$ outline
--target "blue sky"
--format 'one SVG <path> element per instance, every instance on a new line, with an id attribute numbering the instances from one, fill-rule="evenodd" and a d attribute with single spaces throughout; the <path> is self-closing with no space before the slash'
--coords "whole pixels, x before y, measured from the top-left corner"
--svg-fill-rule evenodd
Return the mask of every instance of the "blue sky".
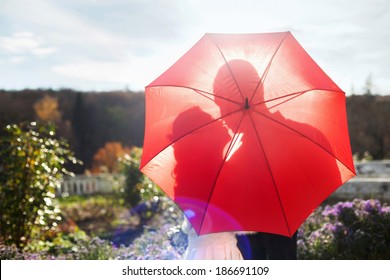
<path id="1" fill-rule="evenodd" d="M 10 89 L 37 88 L 73 88 L 79 90 L 141 90 L 172 64 L 206 33 L 252 33 L 290 31 L 327 74 L 346 92 L 361 93 L 370 75 L 374 92 L 390 95 L 390 0 L 300 0 L 296 1 L 280 0 L 238 0 L 32 0 L 0 0 L 0 88 Z"/>

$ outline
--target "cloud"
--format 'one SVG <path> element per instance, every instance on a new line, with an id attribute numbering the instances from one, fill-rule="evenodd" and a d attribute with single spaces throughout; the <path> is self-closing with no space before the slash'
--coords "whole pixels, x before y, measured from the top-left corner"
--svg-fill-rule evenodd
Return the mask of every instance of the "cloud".
<path id="1" fill-rule="evenodd" d="M 114 86 L 118 87 L 118 85 L 127 86 L 135 90 L 141 90 L 155 79 L 173 63 L 176 61 L 178 53 L 173 51 L 169 52 L 167 49 L 167 55 L 162 58 L 158 56 L 144 57 L 129 57 L 126 59 L 116 61 L 112 60 L 88 61 L 61 64 L 54 66 L 51 70 L 55 73 L 62 76 L 76 79 L 80 81 L 91 81 L 96 82 L 97 88 L 99 84 L 110 83 Z"/>
<path id="2" fill-rule="evenodd" d="M 340 0 L 317 1 L 304 0 L 288 1 L 242 0 L 238 2 L 234 0 L 170 0 L 83 0 L 52 1 L 48 0 L 0 0 L 0 52 L 2 56 L 0 63 L 13 64 L 15 73 L 22 73 L 17 65 L 31 58 L 48 58 L 39 60 L 42 65 L 42 73 L 47 70 L 47 78 L 42 79 L 41 83 L 50 83 L 50 78 L 57 79 L 64 78 L 64 82 L 74 86 L 107 82 L 114 88 L 124 83 L 137 85 L 137 89 L 142 88 L 172 64 L 204 34 L 209 32 L 230 33 L 270 32 L 291 30 L 296 38 L 321 67 L 343 88 L 347 91 L 353 83 L 359 89 L 370 72 L 373 77 L 373 84 L 377 83 L 385 90 L 390 87 L 389 49 L 390 39 L 390 2 L 386 0 Z M 36 60 L 32 67 L 37 68 Z M 30 71 L 30 75 L 35 75 L 34 71 Z M 52 55 L 55 51 L 59 55 Z"/>
<path id="3" fill-rule="evenodd" d="M 96 24 L 83 14 L 79 14 L 75 11 L 62 6 L 65 2 L 52 2 L 44 0 L 36 0 L 32 1 L 24 0 L 4 0 L 3 5 L 0 10 L 0 16 L 5 20 L 15 29 L 30 30 L 37 34 L 44 34 L 47 41 L 68 60 L 73 58 L 69 56 L 81 57 L 79 56 L 105 56 L 118 57 L 118 55 L 123 54 L 124 46 L 126 42 L 126 37 L 118 33 L 108 32 Z M 25 47 L 36 45 L 37 38 L 29 38 L 29 32 L 24 32 Z M 33 49 L 36 55 L 44 55 L 51 51 L 46 48 L 37 48 Z M 99 18 L 94 19 L 98 22 Z"/>
<path id="4" fill-rule="evenodd" d="M 61 75 L 74 78 L 92 81 L 96 81 L 118 83 L 124 83 L 128 82 L 129 76 L 129 71 L 128 66 L 124 63 L 105 61 L 101 62 L 92 62 L 72 63 L 64 64 L 53 67 L 53 71 Z"/>
<path id="5" fill-rule="evenodd" d="M 162 0 L 154 1 L 127 0 L 103 1 L 79 1 L 53 2 L 42 0 L 29 1 L 25 0 L 4 0 L 0 15 L 14 23 L 16 27 L 30 26 L 32 31 L 39 34 L 44 34 L 46 41 L 60 54 L 52 58 L 51 65 L 46 68 L 59 77 L 63 76 L 68 83 L 82 85 L 91 81 L 96 82 L 97 88 L 100 83 L 111 83 L 113 88 L 123 85 L 132 85 L 137 89 L 141 89 L 160 73 L 177 59 L 178 52 L 182 54 L 192 43 L 183 47 L 177 44 L 178 33 L 185 25 L 179 1 L 166 1 Z M 29 50 L 29 54 L 46 55 L 52 51 L 48 46 L 38 43 L 37 36 L 32 32 L 24 32 L 24 47 L 8 47 L 14 51 Z M 23 57 L 19 56 L 13 63 L 23 62 Z"/>
<path id="6" fill-rule="evenodd" d="M 55 48 L 49 47 L 44 46 L 44 43 L 42 38 L 30 32 L 18 32 L 20 33 L 15 33 L 9 36 L 0 36 L 0 48 L 4 51 L 12 54 L 16 54 L 20 55 L 21 54 L 29 55 L 42 56 L 48 55 L 53 53 L 57 50 Z"/>
<path id="7" fill-rule="evenodd" d="M 184 29 L 185 21 L 189 20 L 190 16 L 183 14 L 179 0 L 168 1 L 162 0 L 128 0 L 102 1 L 98 0 L 80 1 L 70 0 L 64 1 L 30 0 L 1 0 L 4 7 L 0 8 L 0 16 L 11 21 L 23 26 L 30 26 L 35 29 L 41 30 L 52 44 L 66 55 L 72 55 L 78 59 L 81 55 L 90 59 L 100 59 L 105 58 L 117 60 L 130 54 L 144 55 L 155 51 L 158 46 L 171 44 L 180 38 L 179 31 Z M 67 56 L 68 61 L 74 58 Z"/>
<path id="8" fill-rule="evenodd" d="M 10 58 L 9 61 L 9 62 L 13 64 L 17 64 L 22 63 L 26 61 L 26 57 L 22 56 L 14 56 Z"/>
<path id="9" fill-rule="evenodd" d="M 78 80 L 82 83 L 87 84 L 85 83 L 95 82 L 95 88 L 99 88 L 103 85 L 111 84 L 113 88 L 129 87 L 136 90 L 142 89 L 152 81 L 148 81 L 144 73 L 145 69 L 141 66 L 135 66 L 129 63 L 125 62 L 101 61 L 88 61 L 90 62 L 71 63 L 58 65 L 52 68 L 53 72 L 59 75 L 76 80 Z"/>

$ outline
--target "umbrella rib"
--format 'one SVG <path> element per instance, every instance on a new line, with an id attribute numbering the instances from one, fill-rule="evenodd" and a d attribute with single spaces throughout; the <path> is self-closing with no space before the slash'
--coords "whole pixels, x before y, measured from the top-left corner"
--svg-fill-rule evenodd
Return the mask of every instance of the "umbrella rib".
<path id="1" fill-rule="evenodd" d="M 331 90 L 327 89 L 314 88 L 312 89 L 311 89 L 300 91 L 274 98 L 264 101 L 256 103 L 252 106 L 257 106 L 263 104 L 285 98 L 290 96 L 290 98 L 272 106 L 267 108 L 268 110 L 276 107 L 287 102 L 304 94 L 309 92 L 317 90 L 322 91 L 320 90 L 327 91 L 331 91 L 339 93 L 345 93 L 342 91 Z"/>
<path id="2" fill-rule="evenodd" d="M 316 90 L 314 89 L 308 89 L 310 90 L 301 91 L 289 94 L 274 98 L 264 101 L 253 104 L 254 108 L 256 106 L 281 99 L 291 96 L 292 97 L 288 99 L 277 104 L 267 108 L 268 109 L 270 109 L 282 104 L 299 96 L 309 91 Z"/>
<path id="3" fill-rule="evenodd" d="M 217 44 L 211 37 L 210 39 L 214 44 L 220 53 L 223 59 L 224 60 L 227 67 L 228 68 L 231 75 L 232 76 L 236 86 L 244 102 L 245 98 L 239 86 L 235 76 L 234 75 L 227 60 L 222 51 Z"/>
<path id="4" fill-rule="evenodd" d="M 305 138 L 323 150 L 333 157 L 347 168 L 354 173 L 353 170 L 350 169 L 347 164 L 346 164 L 340 159 L 330 151 L 324 147 L 307 136 L 299 131 L 290 127 L 279 121 L 274 119 L 271 117 L 263 113 L 257 111 L 253 111 L 256 113 L 278 124 L 296 133 Z M 281 104 L 276 104 L 279 105 Z"/>
<path id="5" fill-rule="evenodd" d="M 211 190 L 209 196 L 207 200 L 206 206 L 202 220 L 199 228 L 201 229 L 203 225 L 210 202 L 220 174 L 225 163 L 233 146 L 235 145 L 238 140 L 238 138 L 233 136 L 228 148 L 225 154 L 221 164 L 215 178 L 212 189 Z M 234 133 L 234 135 L 236 135 L 240 127 L 245 115 L 246 111 L 245 110 L 238 125 Z M 236 111 L 225 116 L 224 117 L 228 116 L 232 114 L 242 110 L 243 109 L 240 109 Z"/>
<path id="6" fill-rule="evenodd" d="M 276 55 L 284 41 L 285 41 L 288 35 L 290 35 L 289 31 L 281 41 L 271 58 L 262 76 L 260 80 L 261 83 L 264 83 L 265 79 L 266 78 L 268 73 L 271 66 L 271 64 Z"/>
<path id="7" fill-rule="evenodd" d="M 222 116 L 207 123 L 193 129 L 182 135 L 178 138 L 170 143 L 167 147 L 166 147 L 161 150 L 165 150 L 168 146 L 170 146 L 186 136 L 191 134 L 196 131 L 205 127 L 213 123 L 221 120 L 222 119 L 235 113 L 242 110 L 241 108 L 237 110 L 229 113 L 229 114 Z M 157 154 L 159 154 L 158 152 Z"/>
<path id="8" fill-rule="evenodd" d="M 214 99 L 210 97 L 211 96 L 214 96 L 216 98 L 222 99 L 229 102 L 239 105 L 241 105 L 241 103 L 235 101 L 221 96 L 215 95 L 205 91 L 194 89 L 194 91 L 208 99 L 215 102 L 215 99 Z M 209 95 L 210 95 L 209 97 L 208 95 Z"/>
<path id="9" fill-rule="evenodd" d="M 291 232 L 287 219 L 286 215 L 281 199 L 278 189 L 276 185 L 275 179 L 273 175 L 269 161 L 263 145 L 261 140 L 257 129 L 253 119 L 252 116 L 249 116 L 254 130 L 259 144 L 261 148 L 264 155 L 264 156 L 268 170 L 271 176 L 273 185 L 278 198 L 279 203 L 282 210 L 283 216 L 290 236 L 291 236 Z"/>
<path id="10" fill-rule="evenodd" d="M 278 51 L 283 43 L 286 39 L 288 35 L 290 35 L 289 31 L 281 41 L 271 58 L 265 70 L 254 91 L 251 96 L 250 101 L 253 99 L 260 85 L 263 84 L 271 66 L 271 64 Z"/>
<path id="11" fill-rule="evenodd" d="M 240 107 L 239 109 L 238 109 L 220 117 L 209 122 L 193 129 L 187 132 L 171 142 L 166 146 L 165 146 L 162 148 L 157 152 L 145 163 L 140 167 L 140 169 L 144 168 L 147 164 L 153 160 L 159 154 L 170 146 L 186 136 L 191 134 L 196 131 L 205 127 L 215 122 L 222 120 L 222 119 L 238 112 L 242 110 Z"/>
<path id="12" fill-rule="evenodd" d="M 216 101 L 209 96 L 213 96 L 238 105 L 240 105 L 242 104 L 238 102 L 228 98 L 216 95 L 212 93 L 191 87 L 179 85 L 154 85 L 152 86 L 148 86 L 145 88 L 163 87 L 171 87 L 188 89 L 192 90 L 195 92 L 196 92 L 201 95 L 210 100 L 214 101 Z"/>

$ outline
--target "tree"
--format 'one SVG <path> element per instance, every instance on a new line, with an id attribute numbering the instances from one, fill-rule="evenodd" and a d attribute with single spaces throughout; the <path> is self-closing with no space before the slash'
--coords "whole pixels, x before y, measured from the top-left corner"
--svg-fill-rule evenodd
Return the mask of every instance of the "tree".
<path id="1" fill-rule="evenodd" d="M 389 108 L 390 102 L 390 96 L 383 96 L 368 94 L 363 95 L 356 95 L 350 96 L 347 100 L 347 104 L 348 124 L 350 133 L 351 143 L 353 153 L 361 156 L 368 152 L 372 155 L 374 159 L 382 159 L 390 157 L 389 147 L 390 143 L 390 112 Z"/>
<path id="2" fill-rule="evenodd" d="M 38 118 L 43 122 L 52 122 L 57 124 L 60 123 L 61 119 L 61 114 L 58 109 L 58 102 L 57 98 L 52 97 L 48 95 L 45 95 L 45 96 L 34 104 L 34 106 L 35 112 Z"/>
<path id="3" fill-rule="evenodd" d="M 122 191 L 124 200 L 126 206 L 131 207 L 131 213 L 139 216 L 141 220 L 141 224 L 143 224 L 154 216 L 158 208 L 168 213 L 172 209 L 170 204 L 163 203 L 164 199 L 160 199 L 161 197 L 165 197 L 165 193 L 154 183 L 146 176 L 141 173 L 139 169 L 142 152 L 142 148 L 137 147 L 133 147 L 130 153 L 125 155 L 119 159 L 121 172 L 125 177 L 125 183 Z"/>
<path id="4" fill-rule="evenodd" d="M 79 92 L 76 96 L 74 103 L 72 107 L 71 120 L 73 131 L 74 131 L 75 139 L 74 149 L 77 156 L 79 158 L 84 162 L 84 167 L 76 171 L 76 173 L 82 173 L 85 168 L 90 168 L 91 166 L 93 155 L 96 150 L 95 145 L 96 132 L 97 128 L 94 122 L 90 122 L 93 120 L 93 113 L 88 105 L 86 101 L 86 95 Z"/>
<path id="5" fill-rule="evenodd" d="M 4 136 L 0 137 L 0 156 L 2 160 L 0 164 L 0 215 L 1 235 L 6 245 L 14 244 L 19 248 L 24 247 L 32 237 L 35 230 L 45 231 L 55 228 L 60 219 L 60 211 L 56 198 L 56 190 L 60 185 L 63 174 L 68 172 L 63 166 L 68 162 L 77 162 L 69 148 L 66 141 L 55 139 L 55 126 L 50 124 L 42 125 L 33 122 L 16 125 L 6 125 Z"/>
<path id="6" fill-rule="evenodd" d="M 118 172 L 118 159 L 125 154 L 130 153 L 131 149 L 128 147 L 123 147 L 120 142 L 107 142 L 104 147 L 99 149 L 97 153 L 94 155 L 91 173 L 99 173 L 103 170 L 109 173 L 114 173 Z"/>
<path id="7" fill-rule="evenodd" d="M 130 207 L 134 207 L 140 203 L 141 199 L 141 194 L 142 184 L 144 180 L 144 175 L 140 172 L 139 168 L 142 151 L 142 149 L 137 147 L 133 147 L 130 152 L 125 154 L 119 158 L 120 166 L 121 173 L 125 176 L 125 183 L 123 192 L 125 204 Z"/>

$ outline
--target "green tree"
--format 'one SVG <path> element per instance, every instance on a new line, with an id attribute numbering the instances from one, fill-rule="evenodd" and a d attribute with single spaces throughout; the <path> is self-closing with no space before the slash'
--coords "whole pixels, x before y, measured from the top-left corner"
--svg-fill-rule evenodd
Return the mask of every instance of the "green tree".
<path id="1" fill-rule="evenodd" d="M 134 207 L 141 202 L 151 201 L 156 197 L 165 196 L 164 192 L 154 183 L 147 177 L 141 173 L 139 169 L 142 152 L 142 148 L 138 147 L 133 147 L 128 155 L 127 153 L 119 159 L 121 172 L 125 177 L 124 195 L 126 206 Z"/>
<path id="2" fill-rule="evenodd" d="M 97 136 L 99 128 L 94 120 L 94 116 L 97 116 L 98 114 L 87 102 L 88 94 L 77 93 L 73 107 L 73 110 L 71 118 L 72 127 L 74 131 L 75 137 L 75 143 L 74 147 L 76 155 L 80 159 L 84 162 L 83 168 L 79 168 L 74 171 L 77 173 L 83 173 L 85 168 L 90 168 L 92 163 L 93 156 L 98 148 L 96 141 Z"/>
<path id="3" fill-rule="evenodd" d="M 124 186 L 123 193 L 124 200 L 126 205 L 130 207 L 134 207 L 140 203 L 142 199 L 141 194 L 142 184 L 144 180 L 144 176 L 139 170 L 139 165 L 142 152 L 142 148 L 133 147 L 130 153 L 126 154 L 119 158 L 121 172 L 126 177 Z"/>
<path id="4" fill-rule="evenodd" d="M 20 248 L 25 246 L 35 233 L 40 233 L 55 228 L 60 219 L 60 211 L 55 193 L 61 182 L 64 173 L 68 173 L 64 166 L 68 162 L 77 162 L 69 148 L 67 141 L 55 139 L 55 126 L 51 124 L 41 125 L 33 122 L 16 125 L 8 125 L 5 129 L 5 133 L 0 139 L 0 220 L 2 240 L 8 245 L 14 244 Z"/>

